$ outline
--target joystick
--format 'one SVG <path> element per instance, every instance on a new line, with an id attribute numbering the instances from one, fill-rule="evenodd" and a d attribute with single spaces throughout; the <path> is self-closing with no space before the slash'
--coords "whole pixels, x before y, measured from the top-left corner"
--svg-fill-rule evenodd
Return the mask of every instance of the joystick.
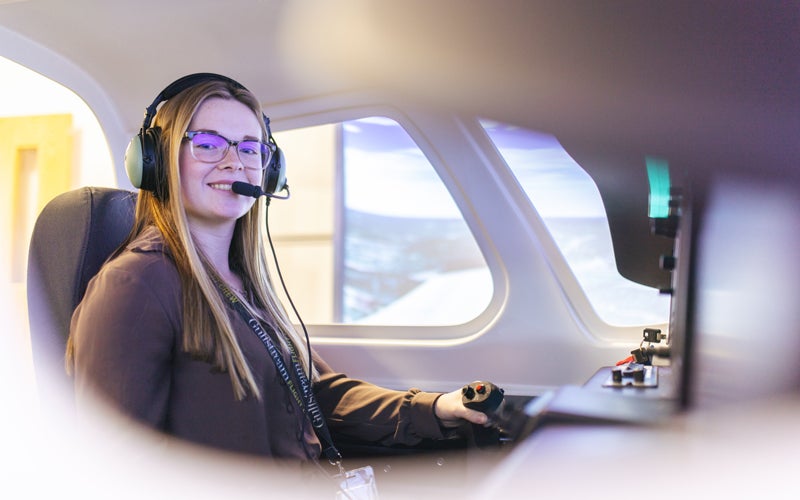
<path id="1" fill-rule="evenodd" d="M 462 387 L 462 403 L 468 408 L 483 412 L 491 417 L 498 409 L 503 402 L 504 394 L 503 390 L 490 382 L 477 381 Z"/>
<path id="2" fill-rule="evenodd" d="M 465 407 L 485 413 L 489 418 L 489 424 L 483 426 L 475 424 L 471 424 L 471 432 L 468 437 L 472 445 L 479 447 L 485 447 L 493 445 L 499 445 L 501 432 L 500 423 L 504 405 L 504 391 L 491 382 L 477 381 L 464 386 L 462 390 L 462 402 Z"/>

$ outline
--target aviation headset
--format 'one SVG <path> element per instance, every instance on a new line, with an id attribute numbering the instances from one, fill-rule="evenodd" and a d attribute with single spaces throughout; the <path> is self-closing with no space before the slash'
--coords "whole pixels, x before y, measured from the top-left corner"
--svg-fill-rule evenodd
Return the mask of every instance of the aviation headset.
<path id="1" fill-rule="evenodd" d="M 151 127 L 151 123 L 159 104 L 174 97 L 183 91 L 200 83 L 211 81 L 219 81 L 246 90 L 244 86 L 230 78 L 212 73 L 196 73 L 182 77 L 169 85 L 157 95 L 154 101 L 146 109 L 144 121 L 138 134 L 132 138 L 127 148 L 125 156 L 125 165 L 128 176 L 134 187 L 154 192 L 161 200 L 167 189 L 166 169 L 160 157 L 160 127 Z M 286 182 L 284 156 L 271 134 L 269 117 L 262 113 L 262 118 L 266 127 L 269 142 L 275 146 L 275 150 L 265 170 L 261 188 L 268 197 L 287 188 Z"/>

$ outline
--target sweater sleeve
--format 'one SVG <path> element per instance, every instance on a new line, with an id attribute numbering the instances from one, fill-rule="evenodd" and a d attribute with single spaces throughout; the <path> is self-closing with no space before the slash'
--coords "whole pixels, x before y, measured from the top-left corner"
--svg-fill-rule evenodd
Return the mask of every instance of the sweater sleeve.
<path id="1" fill-rule="evenodd" d="M 90 282 L 83 300 L 73 315 L 70 332 L 74 347 L 74 379 L 76 404 L 80 412 L 87 399 L 98 394 L 124 413 L 155 428 L 165 429 L 171 378 L 171 364 L 174 353 L 176 334 L 179 330 L 179 280 L 173 266 L 161 255 L 157 258 L 142 257 L 142 254 L 128 253 L 106 267 Z"/>
<path id="2" fill-rule="evenodd" d="M 350 378 L 344 374 L 335 372 L 323 361 L 316 357 L 315 363 L 320 373 L 319 379 L 314 386 L 315 395 L 331 429 L 337 432 L 369 442 L 384 445 L 415 445 L 423 439 L 442 439 L 444 436 L 438 420 L 434 414 L 434 403 L 441 394 L 424 392 L 414 388 L 404 391 L 389 390 L 361 380 Z"/>

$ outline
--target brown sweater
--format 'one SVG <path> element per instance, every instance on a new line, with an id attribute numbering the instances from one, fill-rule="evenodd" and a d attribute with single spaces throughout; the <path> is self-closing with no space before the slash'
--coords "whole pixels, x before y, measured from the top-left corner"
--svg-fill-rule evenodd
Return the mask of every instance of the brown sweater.
<path id="1" fill-rule="evenodd" d="M 264 345 L 240 317 L 231 309 L 231 316 L 238 340 L 262 394 L 261 401 L 252 396 L 236 402 L 228 374 L 216 371 L 206 362 L 194 359 L 182 350 L 182 304 L 180 280 L 174 263 L 164 252 L 163 239 L 154 228 L 133 241 L 120 256 L 105 265 L 89 285 L 84 298 L 73 315 L 71 329 L 75 350 L 75 396 L 79 410 L 96 389 L 122 412 L 151 427 L 176 437 L 222 449 L 273 457 L 306 460 L 320 456 L 320 445 L 310 425 L 303 425 L 303 413 L 279 376 Z M 416 391 L 391 391 L 335 372 L 317 356 L 314 361 L 321 377 L 314 385 L 314 392 L 332 430 L 378 444 L 415 444 L 424 438 L 443 438 L 442 432 L 433 413 L 433 405 L 439 394 Z"/>

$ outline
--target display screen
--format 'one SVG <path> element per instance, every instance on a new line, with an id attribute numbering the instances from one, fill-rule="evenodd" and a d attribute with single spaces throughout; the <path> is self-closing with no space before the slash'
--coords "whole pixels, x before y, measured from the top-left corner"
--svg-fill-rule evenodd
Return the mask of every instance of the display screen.
<path id="1" fill-rule="evenodd" d="M 671 185 L 670 181 L 669 166 L 667 161 L 663 159 L 654 157 L 646 157 L 646 164 L 647 172 L 649 183 L 649 203 L 648 216 L 651 218 L 666 218 L 669 214 L 669 206 Z"/>

